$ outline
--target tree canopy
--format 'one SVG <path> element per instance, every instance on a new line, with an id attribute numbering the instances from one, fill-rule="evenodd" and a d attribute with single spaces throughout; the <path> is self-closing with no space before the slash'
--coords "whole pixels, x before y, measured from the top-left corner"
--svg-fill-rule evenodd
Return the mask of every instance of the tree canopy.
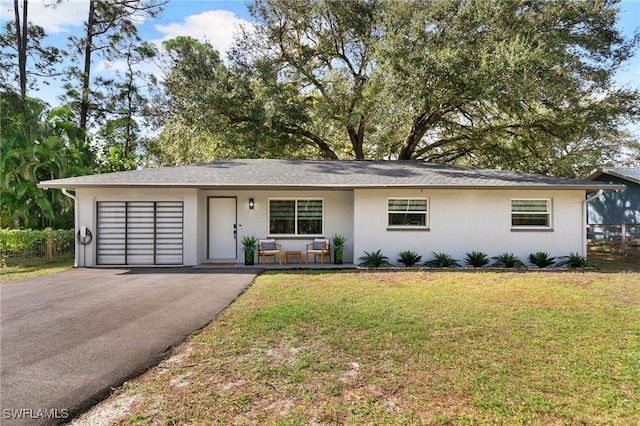
<path id="1" fill-rule="evenodd" d="M 638 118 L 639 92 L 616 86 L 612 77 L 636 50 L 638 38 L 626 39 L 616 28 L 617 2 L 521 1 L 391 0 L 387 1 L 337 0 L 257 0 L 249 6 L 256 25 L 241 32 L 226 64 L 217 58 L 211 66 L 198 65 L 192 78 L 183 80 L 179 103 L 173 103 L 174 113 L 190 102 L 189 116 L 206 118 L 196 128 L 204 128 L 217 138 L 209 152 L 214 157 L 218 151 L 214 145 L 248 148 L 247 141 L 272 137 L 274 151 L 262 151 L 263 156 L 285 152 L 311 157 L 364 159 L 377 158 L 445 162 L 574 176 L 619 154 L 621 149 L 633 143 L 623 125 Z M 174 76 L 193 60 L 185 50 L 173 70 Z M 167 95 L 172 98 L 172 79 L 167 80 Z"/>

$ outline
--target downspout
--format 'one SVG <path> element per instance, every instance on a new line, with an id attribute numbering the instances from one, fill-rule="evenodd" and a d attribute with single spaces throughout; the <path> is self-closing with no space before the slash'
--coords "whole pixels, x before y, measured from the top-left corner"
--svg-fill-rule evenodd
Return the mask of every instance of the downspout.
<path id="1" fill-rule="evenodd" d="M 79 205 L 78 200 L 76 196 L 68 192 L 66 188 L 62 188 L 61 190 L 64 195 L 74 200 L 74 242 L 78 233 L 79 219 Z M 79 258 L 79 253 L 77 240 L 75 243 L 74 268 L 78 268 Z"/>
<path id="2" fill-rule="evenodd" d="M 582 225 L 582 229 L 583 251 L 582 256 L 586 257 L 587 253 L 587 237 L 586 233 L 587 217 L 587 204 L 591 201 L 599 197 L 604 193 L 604 189 L 600 189 L 597 193 L 587 198 L 583 202 L 582 209 L 583 219 L 584 221 Z"/>

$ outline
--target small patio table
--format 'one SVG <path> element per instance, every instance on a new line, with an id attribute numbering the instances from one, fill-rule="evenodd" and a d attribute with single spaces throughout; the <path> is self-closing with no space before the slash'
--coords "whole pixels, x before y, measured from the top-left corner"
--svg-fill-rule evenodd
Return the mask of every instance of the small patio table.
<path id="1" fill-rule="evenodd" d="M 292 250 L 290 251 L 286 251 L 285 254 L 285 263 L 288 264 L 289 262 L 289 258 L 292 257 L 297 257 L 298 259 L 298 264 L 301 264 L 301 260 L 302 254 L 300 250 Z"/>

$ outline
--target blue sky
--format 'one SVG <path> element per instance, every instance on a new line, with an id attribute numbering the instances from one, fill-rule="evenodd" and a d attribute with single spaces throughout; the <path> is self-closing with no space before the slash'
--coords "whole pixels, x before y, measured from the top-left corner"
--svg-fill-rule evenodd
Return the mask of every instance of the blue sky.
<path id="1" fill-rule="evenodd" d="M 231 44 L 234 32 L 238 25 L 250 25 L 245 0 L 170 0 L 158 18 L 140 24 L 140 33 L 144 39 L 159 43 L 164 40 L 180 35 L 186 35 L 202 40 L 207 40 L 221 52 L 225 52 Z M 29 17 L 33 22 L 44 27 L 49 37 L 49 44 L 65 48 L 67 36 L 73 34 L 81 35 L 82 26 L 88 12 L 88 0 L 65 0 L 54 10 L 44 7 L 45 0 L 29 0 Z M 621 10 L 619 26 L 625 34 L 631 35 L 636 28 L 640 27 L 640 0 L 626 0 L 620 3 Z M 618 84 L 640 89 L 640 54 L 637 54 L 617 76 Z M 0 20 L 4 21 L 13 17 L 13 0 L 0 0 Z M 42 97 L 53 105 L 57 103 L 55 99 L 59 91 L 54 83 L 47 89 L 33 95 Z M 105 64 L 96 59 L 97 70 L 107 73 L 116 68 L 118 64 Z"/>

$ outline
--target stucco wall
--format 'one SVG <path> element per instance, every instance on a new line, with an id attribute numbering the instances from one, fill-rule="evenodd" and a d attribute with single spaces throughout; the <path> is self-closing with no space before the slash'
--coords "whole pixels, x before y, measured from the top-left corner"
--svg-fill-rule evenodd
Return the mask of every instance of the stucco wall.
<path id="1" fill-rule="evenodd" d="M 237 197 L 238 237 L 238 263 L 244 258 L 240 241 L 243 236 L 254 236 L 258 238 L 266 238 L 268 233 L 268 198 L 322 198 L 324 211 L 324 235 L 329 238 L 335 234 L 343 234 L 347 239 L 344 256 L 344 262 L 351 262 L 353 258 L 353 195 L 351 191 L 304 191 L 246 190 L 238 191 L 228 190 L 222 191 L 198 190 L 198 222 L 197 226 L 199 238 L 198 245 L 198 263 L 203 263 L 209 260 L 207 256 L 207 241 L 208 225 L 207 207 L 209 197 Z M 301 250 L 304 256 L 305 244 L 311 243 L 312 237 L 282 237 L 274 236 L 282 246 L 283 252 L 289 250 Z M 250 197 L 254 199 L 254 209 L 249 209 L 248 205 Z"/>
<path id="2" fill-rule="evenodd" d="M 370 252 L 379 249 L 395 264 L 400 251 L 413 250 L 422 255 L 424 260 L 431 259 L 431 252 L 445 252 L 460 260 L 464 259 L 465 253 L 476 250 L 495 256 L 505 252 L 512 252 L 525 261 L 532 252 L 545 251 L 554 256 L 566 255 L 572 252 L 585 253 L 583 209 L 584 191 L 516 191 L 494 190 L 375 190 L 359 189 L 354 192 L 354 214 L 355 218 L 354 237 L 354 256 L 357 260 L 365 251 Z M 387 201 L 388 197 L 429 198 L 429 230 L 387 230 Z M 552 231 L 511 231 L 511 198 L 552 198 Z"/>
<path id="3" fill-rule="evenodd" d="M 98 201 L 182 201 L 184 205 L 184 239 L 183 243 L 184 250 L 183 257 L 184 265 L 195 265 L 197 261 L 197 247 L 198 231 L 197 227 L 198 219 L 197 202 L 198 198 L 197 189 L 166 189 L 110 188 L 80 188 L 75 192 L 78 199 L 78 217 L 79 223 L 75 226 L 87 226 L 95 236 L 93 242 L 85 247 L 79 247 L 76 254 L 76 265 L 81 266 L 96 266 L 96 237 L 97 227 L 96 206 Z"/>
<path id="4" fill-rule="evenodd" d="M 425 260 L 431 257 L 431 252 L 445 252 L 461 260 L 466 252 L 479 249 L 492 256 L 511 251 L 525 260 L 531 252 L 543 250 L 557 257 L 572 252 L 585 254 L 583 209 L 584 191 L 514 191 L 492 190 L 387 190 L 361 189 L 353 191 L 304 191 L 270 190 L 216 191 L 192 189 L 152 189 L 120 188 L 116 189 L 78 189 L 76 193 L 79 200 L 79 226 L 85 225 L 95 233 L 96 227 L 96 201 L 184 201 L 184 265 L 195 265 L 207 262 L 208 197 L 237 196 L 238 235 L 238 261 L 242 260 L 240 239 L 247 234 L 263 239 L 268 233 L 268 198 L 322 198 L 324 202 L 324 235 L 330 237 L 337 233 L 347 237 L 344 262 L 357 262 L 363 252 L 380 249 L 395 263 L 400 251 L 410 249 L 422 254 Z M 429 198 L 429 231 L 387 231 L 387 201 L 388 197 Z M 552 215 L 553 231 L 515 232 L 511 230 L 510 202 L 511 198 L 551 198 L 553 205 Z M 95 243 L 78 250 L 77 265 L 95 266 Z M 284 250 L 303 250 L 310 241 L 310 237 L 279 238 Z M 250 211 L 248 204 L 250 198 L 254 198 L 255 208 Z"/>

